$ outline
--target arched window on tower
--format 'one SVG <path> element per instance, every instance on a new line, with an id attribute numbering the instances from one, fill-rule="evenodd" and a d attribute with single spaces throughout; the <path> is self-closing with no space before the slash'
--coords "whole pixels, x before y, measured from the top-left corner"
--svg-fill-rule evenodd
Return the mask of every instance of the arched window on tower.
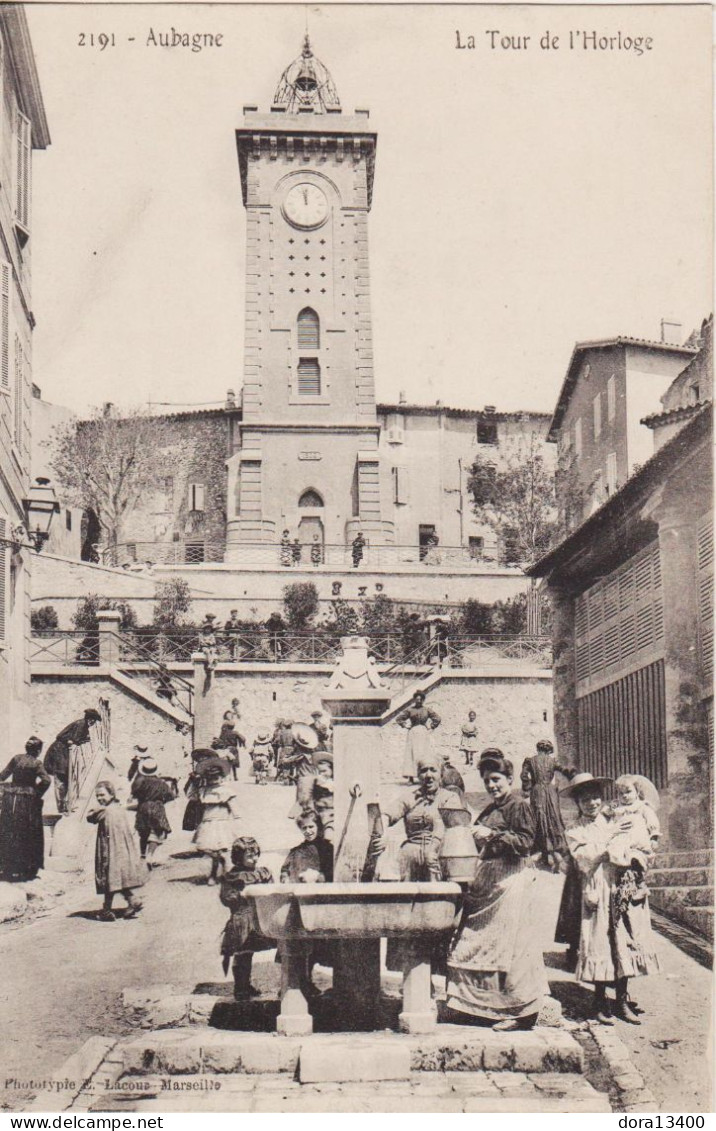
<path id="1" fill-rule="evenodd" d="M 321 392 L 321 377 L 319 361 L 315 358 L 300 358 L 298 364 L 297 372 L 298 378 L 298 394 L 301 396 L 318 396 Z"/>
<path id="2" fill-rule="evenodd" d="M 314 489 L 307 489 L 300 497 L 298 503 L 299 508 L 310 508 L 312 509 L 324 507 L 324 501 L 320 494 Z"/>
<path id="3" fill-rule="evenodd" d="M 297 333 L 299 349 L 305 349 L 307 350 L 320 348 L 320 322 L 317 314 L 311 307 L 306 307 L 299 313 L 297 321 Z"/>

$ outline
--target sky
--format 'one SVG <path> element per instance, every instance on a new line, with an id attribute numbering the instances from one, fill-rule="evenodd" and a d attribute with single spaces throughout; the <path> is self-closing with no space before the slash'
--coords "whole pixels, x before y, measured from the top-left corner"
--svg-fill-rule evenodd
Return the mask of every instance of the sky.
<path id="1" fill-rule="evenodd" d="M 118 405 L 222 403 L 228 388 L 240 389 L 243 351 L 245 226 L 234 135 L 246 103 L 268 109 L 280 73 L 299 52 L 306 17 L 315 53 L 331 70 L 345 112 L 368 106 L 378 137 L 374 198 L 368 229 L 377 399 L 393 402 L 404 389 L 410 402 L 552 411 L 575 341 L 622 335 L 658 339 L 662 317 L 682 323 L 684 339 L 712 308 L 711 14 L 707 6 L 612 7 L 536 6 L 72 5 L 36 4 L 26 9 L 53 144 L 34 156 L 32 258 L 35 329 L 33 373 L 47 400 L 82 411 L 109 400 Z M 569 49 L 569 31 L 651 38 L 649 51 L 586 49 Z M 221 46 L 196 51 L 148 45 L 147 38 L 172 29 L 222 35 Z M 530 35 L 528 46 L 502 48 L 500 39 Z M 90 43 L 91 33 L 116 37 L 103 51 Z M 539 47 L 546 32 L 559 47 Z"/>

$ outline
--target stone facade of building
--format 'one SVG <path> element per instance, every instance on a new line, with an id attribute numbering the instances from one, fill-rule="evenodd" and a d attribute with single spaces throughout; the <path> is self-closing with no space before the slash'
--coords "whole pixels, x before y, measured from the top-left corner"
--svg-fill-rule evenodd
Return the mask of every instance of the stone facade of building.
<path id="1" fill-rule="evenodd" d="M 33 551 L 28 549 L 23 502 L 30 488 L 30 443 L 32 410 L 31 375 L 33 316 L 31 302 L 31 171 L 34 152 L 46 148 L 50 139 L 25 14 L 21 5 L 3 5 L 0 11 L 0 717 L 7 723 L 8 750 L 14 750 L 28 737 L 30 718 L 30 677 L 28 655 L 30 580 Z"/>

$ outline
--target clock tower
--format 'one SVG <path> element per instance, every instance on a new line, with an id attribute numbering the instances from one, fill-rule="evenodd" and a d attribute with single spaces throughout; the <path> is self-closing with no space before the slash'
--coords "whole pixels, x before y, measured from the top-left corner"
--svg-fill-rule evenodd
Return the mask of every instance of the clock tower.
<path id="1" fill-rule="evenodd" d="M 320 544 L 323 563 L 344 565 L 354 536 L 361 530 L 369 546 L 393 542 L 390 502 L 381 483 L 374 387 L 368 251 L 368 217 L 372 199 L 376 136 L 370 129 L 368 110 L 344 115 L 331 75 L 315 56 L 307 35 L 300 55 L 282 74 L 269 113 L 245 106 L 243 125 L 236 133 L 243 202 L 247 217 L 246 298 L 242 415 L 234 433 L 234 450 L 229 460 L 227 562 L 272 561 L 271 545 L 277 548 L 284 531 L 303 545 L 302 562 L 309 562 L 309 547 Z"/>

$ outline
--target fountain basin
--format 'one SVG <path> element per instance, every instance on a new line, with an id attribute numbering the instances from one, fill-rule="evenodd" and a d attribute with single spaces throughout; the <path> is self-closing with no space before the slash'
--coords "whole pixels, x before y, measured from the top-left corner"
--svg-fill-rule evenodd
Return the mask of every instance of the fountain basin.
<path id="1" fill-rule="evenodd" d="M 280 884 L 247 886 L 242 893 L 252 906 L 257 930 L 266 937 L 278 939 L 407 937 L 445 931 L 452 929 L 459 907 L 462 893 L 459 884 L 448 882 L 409 882 L 357 883 L 343 882 L 324 884 Z"/>

